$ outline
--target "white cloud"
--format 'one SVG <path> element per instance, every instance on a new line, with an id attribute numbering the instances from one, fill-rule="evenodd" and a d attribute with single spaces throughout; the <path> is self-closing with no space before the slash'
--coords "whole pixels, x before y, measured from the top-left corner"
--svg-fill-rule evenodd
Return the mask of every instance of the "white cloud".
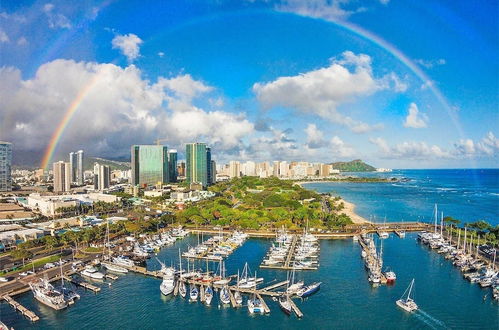
<path id="1" fill-rule="evenodd" d="M 285 12 L 291 12 L 299 15 L 335 21 L 348 18 L 351 14 L 362 12 L 367 9 L 364 7 L 353 8 L 352 5 L 346 6 L 352 1 L 346 0 L 284 0 L 277 4 L 275 9 Z"/>
<path id="2" fill-rule="evenodd" d="M 346 145 L 344 141 L 342 140 L 337 136 L 333 136 L 333 137 L 330 141 L 330 145 L 331 153 L 336 156 L 342 158 L 352 157 L 356 155 L 356 151 L 353 148 Z"/>
<path id="3" fill-rule="evenodd" d="M 144 42 L 136 35 L 132 33 L 125 35 L 118 35 L 113 38 L 112 43 L 112 49 L 119 49 L 127 58 L 129 62 L 131 62 L 140 56 L 140 45 Z"/>
<path id="4" fill-rule="evenodd" d="M 389 146 L 387 142 L 382 138 L 378 137 L 379 138 L 370 138 L 370 142 L 378 147 L 377 155 L 382 158 L 393 159 L 425 160 L 430 160 L 434 158 L 451 158 L 454 156 L 449 152 L 435 145 L 429 145 L 425 142 L 402 142 L 393 146 Z"/>
<path id="5" fill-rule="evenodd" d="M 489 156 L 496 157 L 499 152 L 499 140 L 492 132 L 488 132 L 484 138 L 480 141 L 476 142 L 471 139 L 462 139 L 458 142 L 454 144 L 456 149 L 456 153 L 461 156 L 468 157 L 474 157 Z"/>
<path id="6" fill-rule="evenodd" d="M 444 65 L 446 64 L 446 60 L 442 58 L 434 60 L 416 59 L 415 62 L 429 69 L 430 68 L 432 68 L 436 66 Z"/>
<path id="7" fill-rule="evenodd" d="M 425 113 L 420 113 L 416 104 L 415 103 L 411 103 L 408 109 L 408 114 L 403 124 L 404 127 L 413 128 L 425 128 L 427 127 L 428 117 Z"/>
<path id="8" fill-rule="evenodd" d="M 158 52 L 157 55 L 161 58 L 163 58 L 165 54 L 164 52 Z"/>
<path id="9" fill-rule="evenodd" d="M 6 43 L 10 41 L 10 40 L 7 34 L 6 33 L 6 32 L 1 29 L 0 30 L 0 43 Z"/>
<path id="10" fill-rule="evenodd" d="M 306 143 L 309 148 L 314 149 L 324 147 L 327 143 L 324 139 L 324 133 L 320 130 L 319 130 L 315 124 L 309 123 L 306 128 L 305 130 L 306 136 Z"/>
<path id="11" fill-rule="evenodd" d="M 71 28 L 72 26 L 71 22 L 70 21 L 67 17 L 60 13 L 56 13 L 54 9 L 56 9 L 54 5 L 50 3 L 48 3 L 43 6 L 43 10 L 46 15 L 48 19 L 48 23 L 50 28 Z"/>
<path id="12" fill-rule="evenodd" d="M 212 145 L 219 155 L 241 146 L 243 138 L 254 131 L 253 124 L 246 119 L 244 115 L 221 111 L 206 111 L 188 102 L 206 96 L 213 88 L 193 79 L 188 74 L 169 79 L 161 77 L 155 82 L 143 79 L 141 71 L 133 65 L 124 68 L 111 64 L 102 64 L 87 62 L 75 62 L 71 60 L 57 60 L 41 65 L 33 79 L 23 80 L 18 69 L 4 67 L 0 69 L 2 109 L 0 113 L 0 139 L 13 140 L 17 150 L 44 150 L 57 126 L 70 106 L 79 95 L 83 95 L 76 111 L 62 137 L 58 152 L 64 152 L 77 148 L 85 148 L 89 154 L 99 155 L 128 156 L 130 144 L 151 143 L 158 138 L 168 138 L 166 145 L 183 149 L 183 143 L 195 141 L 204 141 Z M 185 108 L 178 112 L 173 105 L 179 100 L 184 103 Z"/>
<path id="13" fill-rule="evenodd" d="M 353 119 L 339 112 L 338 107 L 342 105 L 372 94 L 379 90 L 389 88 L 384 78 L 377 79 L 373 76 L 371 68 L 371 58 L 364 54 L 357 55 L 349 51 L 342 53 L 342 58 L 333 60 L 330 66 L 305 73 L 296 76 L 280 77 L 271 82 L 254 84 L 253 89 L 259 102 L 267 109 L 277 106 L 282 106 L 295 109 L 304 113 L 315 114 L 331 121 L 345 126 L 356 132 L 362 132 L 381 128 L 379 124 L 373 127 L 365 123 Z"/>

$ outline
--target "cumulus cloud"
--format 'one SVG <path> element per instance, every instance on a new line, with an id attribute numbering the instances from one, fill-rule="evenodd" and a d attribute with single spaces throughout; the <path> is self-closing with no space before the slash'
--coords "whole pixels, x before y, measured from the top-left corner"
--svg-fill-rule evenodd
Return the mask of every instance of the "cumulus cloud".
<path id="1" fill-rule="evenodd" d="M 340 59 L 333 60 L 329 66 L 295 76 L 280 77 L 273 81 L 266 83 L 257 83 L 253 85 L 253 90 L 262 106 L 267 109 L 277 106 L 282 106 L 295 109 L 304 113 L 315 114 L 323 118 L 345 126 L 356 132 L 364 132 L 374 129 L 380 129 L 381 125 L 372 126 L 352 118 L 339 112 L 338 107 L 362 97 L 370 95 L 380 90 L 389 88 L 385 78 L 376 79 L 373 75 L 371 67 L 371 59 L 368 55 L 362 54 L 357 55 L 349 51 L 345 51 Z"/>
<path id="2" fill-rule="evenodd" d="M 28 43 L 27 39 L 23 36 L 21 37 L 17 40 L 17 45 L 22 46 L 26 46 Z"/>
<path id="3" fill-rule="evenodd" d="M 416 59 L 415 62 L 429 69 L 430 68 L 432 68 L 436 66 L 444 65 L 446 64 L 446 60 L 442 58 L 434 60 Z"/>
<path id="4" fill-rule="evenodd" d="M 306 128 L 305 130 L 306 136 L 306 144 L 307 144 L 309 148 L 314 149 L 323 147 L 326 145 L 326 141 L 324 139 L 324 134 L 322 131 L 318 129 L 316 125 L 314 124 L 309 123 Z"/>
<path id="5" fill-rule="evenodd" d="M 427 127 L 428 117 L 425 113 L 420 113 L 416 104 L 415 103 L 411 103 L 408 109 L 408 114 L 403 124 L 404 127 L 411 128 L 425 128 Z"/>
<path id="6" fill-rule="evenodd" d="M 352 157 L 356 155 L 356 151 L 351 147 L 346 144 L 342 139 L 337 136 L 333 136 L 333 137 L 330 141 L 330 147 L 332 154 L 337 156 L 338 157 L 343 158 Z"/>
<path id="7" fill-rule="evenodd" d="M 160 51 L 160 52 L 157 53 L 157 55 L 161 58 L 163 58 L 165 54 L 165 53 Z"/>
<path id="8" fill-rule="evenodd" d="M 496 157 L 499 152 L 499 140 L 492 132 L 488 132 L 485 137 L 481 140 L 476 142 L 471 139 L 462 139 L 458 142 L 454 144 L 457 154 L 466 157 L 472 157 L 489 156 Z"/>
<path id="9" fill-rule="evenodd" d="M 275 6 L 278 11 L 291 12 L 299 15 L 335 21 L 336 20 L 346 19 L 353 14 L 365 11 L 366 7 L 361 7 L 353 8 L 353 6 L 347 6 L 350 1 L 346 0 L 284 0 Z"/>
<path id="10" fill-rule="evenodd" d="M 136 35 L 132 33 L 124 35 L 117 35 L 113 38 L 112 43 L 112 49 L 119 49 L 122 53 L 122 54 L 126 56 L 129 62 L 133 61 L 140 56 L 140 45 L 144 42 Z"/>
<path id="11" fill-rule="evenodd" d="M 34 78 L 24 81 L 18 69 L 4 67 L 0 69 L 2 109 L 0 113 L 0 140 L 12 140 L 15 136 L 14 144 L 17 150 L 44 150 L 57 126 L 72 103 L 81 94 L 81 100 L 75 113 L 65 130 L 58 151 L 64 152 L 78 148 L 85 148 L 89 154 L 99 155 L 128 156 L 130 145 L 144 143 L 148 144 L 159 138 L 166 138 L 168 146 L 181 148 L 185 142 L 204 141 L 211 145 L 221 154 L 242 144 L 242 139 L 254 131 L 253 124 L 246 119 L 244 115 L 221 111 L 207 111 L 192 104 L 187 108 L 189 100 L 193 102 L 209 93 L 213 88 L 193 79 L 188 74 L 168 79 L 161 77 L 153 82 L 144 79 L 140 70 L 133 65 L 124 68 L 111 64 L 101 64 L 89 62 L 77 62 L 70 60 L 57 60 L 41 65 Z M 185 107 L 180 111 L 170 105 L 179 100 L 183 101 Z"/>
<path id="12" fill-rule="evenodd" d="M 381 158 L 394 159 L 426 160 L 436 158 L 452 158 L 453 155 L 449 152 L 442 149 L 438 146 L 434 145 L 429 145 L 425 142 L 402 142 L 393 146 L 389 146 L 387 142 L 382 138 L 378 137 L 379 138 L 370 138 L 370 142 L 378 147 L 378 154 Z"/>
<path id="13" fill-rule="evenodd" d="M 69 19 L 64 15 L 60 13 L 55 12 L 55 7 L 52 3 L 48 3 L 43 6 L 43 10 L 47 17 L 48 21 L 49 27 L 54 29 L 57 28 L 70 28 L 73 26 L 72 25 Z"/>

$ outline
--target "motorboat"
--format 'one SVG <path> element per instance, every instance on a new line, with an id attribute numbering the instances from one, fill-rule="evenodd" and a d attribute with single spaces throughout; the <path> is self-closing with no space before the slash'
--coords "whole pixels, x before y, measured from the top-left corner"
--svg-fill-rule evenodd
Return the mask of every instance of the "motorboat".
<path id="1" fill-rule="evenodd" d="M 32 282 L 29 285 L 32 291 L 35 298 L 40 302 L 56 310 L 60 310 L 65 308 L 69 305 L 67 301 L 64 297 L 64 294 L 56 289 L 45 279 L 39 279 L 38 281 Z"/>
<path id="2" fill-rule="evenodd" d="M 104 274 L 100 272 L 94 267 L 90 265 L 87 265 L 84 270 L 80 272 L 81 275 L 89 278 L 96 279 L 100 280 L 104 278 Z"/>

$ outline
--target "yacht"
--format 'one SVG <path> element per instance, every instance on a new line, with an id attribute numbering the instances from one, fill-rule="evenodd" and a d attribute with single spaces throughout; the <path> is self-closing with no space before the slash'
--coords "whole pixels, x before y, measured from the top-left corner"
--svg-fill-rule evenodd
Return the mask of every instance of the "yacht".
<path id="1" fill-rule="evenodd" d="M 131 267 L 135 266 L 134 261 L 126 257 L 122 256 L 117 256 L 119 257 L 114 257 L 112 260 L 115 264 L 126 267 Z"/>
<path id="2" fill-rule="evenodd" d="M 163 280 L 160 286 L 160 291 L 166 296 L 172 293 L 174 289 L 175 285 L 174 277 L 174 273 L 170 268 L 169 271 L 165 273 L 164 277 L 163 275 Z"/>
<path id="3" fill-rule="evenodd" d="M 292 311 L 290 300 L 289 296 L 285 295 L 286 296 L 281 296 L 279 299 L 279 305 L 281 309 L 285 314 L 290 315 Z"/>
<path id="4" fill-rule="evenodd" d="M 55 289 L 46 279 L 40 279 L 37 281 L 29 284 L 35 298 L 40 302 L 56 310 L 60 310 L 66 308 L 68 304 L 64 297 L 63 293 Z"/>
<path id="5" fill-rule="evenodd" d="M 199 293 L 199 292 L 196 285 L 192 285 L 190 289 L 190 301 L 197 301 Z"/>
<path id="6" fill-rule="evenodd" d="M 128 273 L 128 269 L 125 268 L 113 263 L 107 262 L 101 262 L 101 265 L 109 271 L 119 273 Z"/>
<path id="7" fill-rule="evenodd" d="M 179 287 L 179 293 L 183 299 L 184 297 L 185 299 L 187 291 L 186 290 L 186 286 L 184 282 L 180 282 Z"/>
<path id="8" fill-rule="evenodd" d="M 320 290 L 321 282 L 317 282 L 310 285 L 304 287 L 297 292 L 297 295 L 302 298 L 305 298 L 314 294 Z"/>
<path id="9" fill-rule="evenodd" d="M 410 296 L 414 283 L 414 278 L 400 299 L 396 301 L 397 306 L 398 306 L 408 312 L 412 312 L 418 309 L 418 306 Z M 406 295 L 407 292 L 407 297 Z"/>
<path id="10" fill-rule="evenodd" d="M 210 285 L 205 288 L 205 291 L 204 296 L 206 305 L 210 305 L 213 297 L 213 290 Z"/>
<path id="11" fill-rule="evenodd" d="M 230 302 L 230 295 L 229 290 L 227 286 L 225 286 L 221 289 L 220 294 L 220 299 L 223 304 L 229 304 Z"/>
<path id="12" fill-rule="evenodd" d="M 396 279 L 396 274 L 392 271 L 387 271 L 385 274 L 386 279 L 388 284 L 394 283 Z"/>
<path id="13" fill-rule="evenodd" d="M 248 309 L 251 314 L 258 313 L 262 314 L 265 312 L 263 307 L 262 303 L 259 298 L 256 297 L 256 295 L 253 295 L 253 297 L 249 299 L 248 300 Z"/>
<path id="14" fill-rule="evenodd" d="M 97 271 L 97 269 L 90 265 L 87 265 L 84 270 L 80 272 L 81 275 L 87 277 L 94 279 L 102 279 L 104 278 L 104 274 L 100 272 Z"/>

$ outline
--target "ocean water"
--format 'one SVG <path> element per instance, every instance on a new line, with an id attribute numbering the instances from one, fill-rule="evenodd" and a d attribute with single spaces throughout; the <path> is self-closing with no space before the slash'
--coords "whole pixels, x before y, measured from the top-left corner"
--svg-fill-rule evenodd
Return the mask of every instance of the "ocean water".
<path id="1" fill-rule="evenodd" d="M 76 304 L 62 311 L 54 311 L 38 303 L 29 292 L 20 296 L 16 299 L 42 317 L 37 323 L 31 323 L 5 303 L 0 304 L 0 316 L 3 321 L 16 329 L 201 329 L 367 329 L 497 329 L 499 320 L 499 308 L 497 302 L 491 301 L 491 289 L 484 289 L 463 279 L 459 271 L 440 255 L 417 243 L 415 234 L 408 234 L 404 240 L 392 235 L 384 241 L 384 263 L 397 273 L 397 280 L 394 286 L 382 286 L 374 288 L 368 283 L 358 244 L 350 240 L 321 240 L 320 268 L 316 271 L 297 272 L 296 279 L 303 279 L 307 282 L 322 281 L 320 292 L 303 301 L 294 300 L 305 315 L 302 319 L 285 315 L 271 299 L 265 298 L 272 312 L 268 315 L 250 315 L 245 307 L 237 309 L 218 306 L 218 294 L 209 307 L 197 302 L 192 304 L 180 297 L 163 297 L 159 289 L 161 280 L 134 274 L 123 275 L 110 286 L 105 282 L 94 282 L 102 287 L 102 291 L 96 294 L 78 288 L 82 297 Z M 265 239 L 250 239 L 226 260 L 228 272 L 234 274 L 248 262 L 252 270 L 265 278 L 264 284 L 271 284 L 286 278 L 286 271 L 260 270 L 258 266 L 272 241 Z M 402 295 L 412 278 L 415 278 L 415 299 L 421 310 L 413 314 L 406 313 L 395 305 L 395 301 Z M 192 236 L 161 251 L 157 257 L 169 263 L 177 263 L 179 246 L 184 251 L 188 244 L 196 244 L 197 237 Z M 152 258 L 149 263 L 150 268 L 158 267 L 157 262 Z M 198 263 L 198 267 L 204 267 L 205 263 Z"/>
<path id="2" fill-rule="evenodd" d="M 440 211 L 447 215 L 465 222 L 472 222 L 483 219 L 494 225 L 499 224 L 499 169 L 454 169 L 452 170 L 395 170 L 389 173 L 354 173 L 354 175 L 404 178 L 408 180 L 394 183 L 353 183 L 335 182 L 315 183 L 305 184 L 303 187 L 321 192 L 330 192 L 356 204 L 356 212 L 367 219 L 378 222 L 388 221 L 386 222 L 403 221 L 420 221 L 433 222 L 434 203 L 438 205 L 440 218 Z"/>

